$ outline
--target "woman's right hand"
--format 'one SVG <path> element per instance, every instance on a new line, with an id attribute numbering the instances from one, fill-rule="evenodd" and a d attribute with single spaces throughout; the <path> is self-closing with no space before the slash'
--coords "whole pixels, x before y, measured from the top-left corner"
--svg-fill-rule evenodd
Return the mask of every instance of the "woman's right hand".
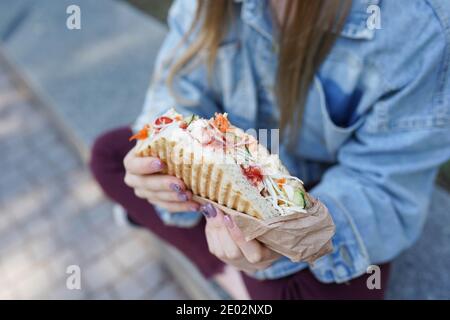
<path id="1" fill-rule="evenodd" d="M 200 205 L 192 200 L 192 193 L 186 189 L 185 184 L 179 179 L 173 176 L 159 173 L 164 169 L 165 165 L 160 159 L 153 157 L 136 157 L 134 148 L 128 152 L 124 160 L 124 164 L 126 172 L 124 180 L 127 185 L 135 190 L 134 192 L 137 197 L 145 199 L 152 204 L 156 205 L 167 210 L 172 213 L 190 211 L 198 211 Z"/>

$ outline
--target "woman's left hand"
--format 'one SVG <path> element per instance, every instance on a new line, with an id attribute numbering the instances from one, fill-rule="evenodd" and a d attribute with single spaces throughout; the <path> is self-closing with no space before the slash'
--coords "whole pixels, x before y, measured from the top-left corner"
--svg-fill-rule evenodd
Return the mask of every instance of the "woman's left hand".
<path id="1" fill-rule="evenodd" d="M 271 250 L 256 240 L 246 241 L 242 233 L 229 215 L 225 215 L 220 209 L 216 208 L 211 204 L 202 205 L 200 210 L 206 217 L 206 223 L 205 232 L 210 253 L 214 255 L 224 262 L 238 269 L 249 273 L 266 268 L 281 255 Z"/>

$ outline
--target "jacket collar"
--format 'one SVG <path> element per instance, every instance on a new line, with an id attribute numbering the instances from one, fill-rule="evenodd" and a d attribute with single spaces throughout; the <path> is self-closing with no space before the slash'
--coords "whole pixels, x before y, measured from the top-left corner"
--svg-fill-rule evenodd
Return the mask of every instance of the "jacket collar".
<path id="1" fill-rule="evenodd" d="M 367 20 L 371 14 L 369 10 L 368 10 L 371 5 L 379 5 L 382 0 L 352 0 L 352 7 L 340 35 L 347 38 L 356 39 L 364 39 L 369 40 L 373 38 L 375 31 L 367 28 Z M 273 28 L 270 15 L 269 7 L 269 0 L 233 0 L 237 3 L 242 4 L 241 11 L 241 18 L 244 23 L 246 23 L 270 41 L 273 42 Z"/>
<path id="2" fill-rule="evenodd" d="M 241 17 L 242 21 L 250 26 L 268 40 L 272 42 L 273 40 L 273 33 L 271 20 L 269 8 L 269 0 L 233 0 L 236 2 L 242 4 L 241 11 Z"/>

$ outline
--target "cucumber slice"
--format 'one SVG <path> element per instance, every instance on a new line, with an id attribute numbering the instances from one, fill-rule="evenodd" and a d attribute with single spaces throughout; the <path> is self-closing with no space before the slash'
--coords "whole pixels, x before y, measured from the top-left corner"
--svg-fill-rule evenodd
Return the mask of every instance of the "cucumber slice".
<path id="1" fill-rule="evenodd" d="M 294 194 L 293 201 L 296 205 L 300 207 L 305 208 L 305 199 L 304 194 L 300 189 L 299 191 L 298 189 L 294 191 Z"/>

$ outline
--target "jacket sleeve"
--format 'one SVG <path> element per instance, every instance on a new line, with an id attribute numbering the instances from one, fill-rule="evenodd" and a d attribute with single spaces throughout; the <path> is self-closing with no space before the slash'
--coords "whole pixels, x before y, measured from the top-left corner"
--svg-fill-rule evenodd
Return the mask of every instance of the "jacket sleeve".
<path id="1" fill-rule="evenodd" d="M 189 67 L 189 73 L 181 71 L 174 79 L 173 90 L 181 99 L 175 99 L 166 83 L 167 77 L 173 61 L 177 60 L 189 45 L 194 35 L 182 42 L 182 39 L 189 29 L 196 10 L 196 1 L 186 0 L 176 0 L 170 9 L 168 19 L 169 31 L 159 51 L 151 84 L 147 93 L 143 109 L 133 126 L 134 131 L 141 129 L 144 125 L 161 114 L 165 113 L 168 109 L 173 107 L 179 112 L 186 115 L 194 113 L 204 117 L 209 117 L 216 112 L 220 112 L 218 103 L 214 93 L 208 86 L 207 71 L 203 64 L 198 64 L 193 68 Z M 161 208 L 156 208 L 161 218 L 166 224 L 184 227 L 196 226 L 202 215 L 197 212 L 184 212 L 173 214 Z"/>
<path id="2" fill-rule="evenodd" d="M 374 104 L 373 110 L 351 138 L 341 147 L 337 154 L 338 164 L 328 170 L 324 175 L 320 184 L 311 190 L 311 194 L 321 200 L 328 208 L 336 225 L 336 234 L 333 240 L 334 252 L 318 260 L 311 268 L 316 277 L 323 282 L 344 282 L 365 273 L 370 264 L 390 261 L 402 251 L 411 246 L 420 234 L 426 218 L 435 179 L 439 166 L 450 158 L 450 106 L 446 88 L 440 93 L 434 88 L 441 85 L 440 81 L 429 82 L 430 77 L 434 79 L 435 75 L 425 64 L 422 69 L 409 84 Z M 430 92 L 436 93 L 443 99 L 434 99 Z M 445 75 L 445 79 L 445 83 L 449 83 L 449 76 Z"/>

